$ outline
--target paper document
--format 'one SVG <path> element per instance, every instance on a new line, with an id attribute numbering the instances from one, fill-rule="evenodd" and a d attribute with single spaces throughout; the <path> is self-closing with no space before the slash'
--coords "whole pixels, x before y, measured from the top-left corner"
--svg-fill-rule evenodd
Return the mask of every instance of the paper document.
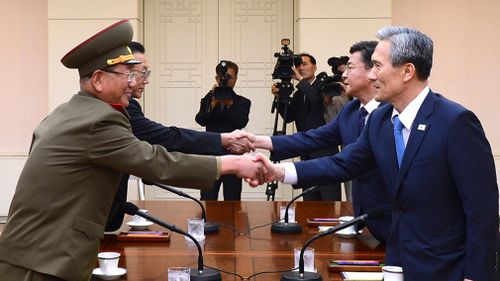
<path id="1" fill-rule="evenodd" d="M 342 272 L 340 273 L 344 281 L 381 281 L 383 277 L 383 273 L 381 272 Z"/>

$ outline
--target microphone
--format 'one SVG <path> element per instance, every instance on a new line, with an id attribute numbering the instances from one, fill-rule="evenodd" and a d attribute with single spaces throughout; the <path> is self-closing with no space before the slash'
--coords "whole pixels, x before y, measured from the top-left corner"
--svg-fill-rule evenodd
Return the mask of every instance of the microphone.
<path id="1" fill-rule="evenodd" d="M 207 221 L 206 216 L 206 212 L 205 208 L 201 202 L 201 201 L 195 198 L 184 192 L 166 185 L 154 182 L 144 179 L 142 179 L 142 182 L 147 185 L 154 185 L 160 188 L 168 191 L 178 195 L 185 198 L 188 198 L 196 202 L 201 207 L 202 213 L 202 220 L 203 218 L 205 223 L 204 228 L 204 232 L 205 234 L 214 233 L 219 231 L 219 227 L 218 224 L 212 223 Z"/>
<path id="2" fill-rule="evenodd" d="M 303 230 L 302 229 L 301 225 L 295 222 L 289 222 L 288 219 L 288 210 L 292 203 L 301 197 L 309 193 L 316 191 L 319 187 L 320 186 L 314 186 L 304 191 L 292 199 L 287 205 L 285 209 L 284 218 L 284 222 L 281 222 L 281 221 L 273 223 L 271 227 L 271 231 L 276 233 L 293 234 L 299 233 Z"/>
<path id="3" fill-rule="evenodd" d="M 299 281 L 308 280 L 321 281 L 323 280 L 320 274 L 313 272 L 304 272 L 304 253 L 309 244 L 310 244 L 317 239 L 326 236 L 343 229 L 351 226 L 365 220 L 367 218 L 376 219 L 382 217 L 384 214 L 383 208 L 374 208 L 366 213 L 353 219 L 349 221 L 335 226 L 314 236 L 307 240 L 301 250 L 299 258 L 299 271 L 287 272 L 281 275 L 281 281 L 294 281 L 301 280 Z"/>
<path id="4" fill-rule="evenodd" d="M 220 272 L 216 270 L 210 268 L 204 269 L 202 249 L 198 241 L 190 234 L 172 224 L 167 223 L 155 217 L 143 212 L 139 211 L 138 207 L 132 203 L 127 202 L 123 204 L 123 209 L 125 213 L 132 216 L 137 215 L 155 223 L 172 231 L 181 234 L 190 238 L 196 246 L 198 250 L 198 267 L 190 269 L 190 280 L 197 281 L 218 281 L 222 280 Z"/>

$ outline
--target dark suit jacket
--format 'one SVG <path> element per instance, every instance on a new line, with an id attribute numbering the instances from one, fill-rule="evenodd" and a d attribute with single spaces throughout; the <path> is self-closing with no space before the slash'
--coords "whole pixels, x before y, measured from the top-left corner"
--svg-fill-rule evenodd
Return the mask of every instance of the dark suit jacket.
<path id="1" fill-rule="evenodd" d="M 347 145 L 356 141 L 358 137 L 357 129 L 358 127 L 358 113 L 360 106 L 359 100 L 354 100 L 344 105 L 337 117 L 327 124 L 316 129 L 312 129 L 305 132 L 300 132 L 292 135 L 272 137 L 274 159 L 279 160 L 294 157 L 302 153 L 342 145 Z M 375 220 L 368 219 L 366 223 L 371 233 L 381 242 L 385 244 L 389 235 L 391 223 L 391 214 L 390 199 L 381 175 L 378 169 L 374 169 L 352 181 L 353 182 L 353 208 L 355 216 L 359 216 L 376 207 L 380 207 L 384 208 L 385 217 Z"/>
<path id="2" fill-rule="evenodd" d="M 169 151 L 175 151 L 194 154 L 206 154 L 217 155 L 222 153 L 221 136 L 217 133 L 207 133 L 188 129 L 178 128 L 174 126 L 164 126 L 145 117 L 141 107 L 138 101 L 132 98 L 129 105 L 126 109 L 130 116 L 130 121 L 134 135 L 139 139 L 150 143 L 151 144 L 158 144 L 163 146 Z"/>
<path id="3" fill-rule="evenodd" d="M 251 104 L 250 100 L 242 96 L 233 93 L 233 103 L 227 110 L 222 110 L 221 105 L 220 105 L 211 110 L 212 93 L 208 92 L 200 102 L 200 108 L 194 120 L 200 125 L 206 127 L 206 132 L 231 132 L 235 130 L 244 128 L 248 124 Z"/>
<path id="4" fill-rule="evenodd" d="M 303 79 L 296 86 L 297 90 L 289 101 L 286 111 L 286 116 L 284 116 L 285 108 L 283 103 L 278 103 L 278 111 L 286 123 L 295 122 L 296 127 L 298 132 L 306 131 L 310 129 L 314 129 L 319 127 L 325 125 L 323 97 L 319 90 L 321 85 L 320 80 L 316 79 L 311 85 L 307 80 Z M 333 155 L 339 151 L 338 146 L 331 146 L 312 150 L 307 152 L 303 151 L 300 155 L 301 160 L 306 160 Z M 340 198 L 340 184 L 325 183 L 324 185 L 329 185 L 326 188 L 337 191 L 337 194 Z M 311 186 L 307 185 L 297 184 L 292 186 L 295 188 L 307 188 Z M 272 159 L 275 160 L 274 155 L 272 155 Z"/>
<path id="5" fill-rule="evenodd" d="M 378 165 L 388 189 L 393 204 L 393 220 L 391 234 L 387 243 L 386 264 L 403 265 L 405 281 L 437 280 L 462 281 L 464 277 L 477 281 L 494 280 L 495 244 L 498 228 L 498 189 L 492 152 L 479 120 L 472 112 L 438 94 L 430 92 L 424 101 L 413 123 L 400 170 L 397 163 L 391 118 L 393 107 L 388 105 L 378 109 L 372 114 L 359 140 L 334 157 L 319 159 L 295 164 L 299 181 L 312 184 L 355 178 Z"/>
<path id="6" fill-rule="evenodd" d="M 164 126 L 145 117 L 141 107 L 137 100 L 131 99 L 129 105 L 126 109 L 130 117 L 130 122 L 134 135 L 140 140 L 153 144 L 161 145 L 169 151 L 175 151 L 194 154 L 219 155 L 223 153 L 220 134 L 214 133 L 199 132 L 194 130 L 179 128 L 172 126 L 168 127 Z M 126 202 L 127 196 L 129 175 L 125 174 L 122 178 L 111 209 L 106 228 L 107 231 L 113 231 L 119 228 L 123 224 L 124 213 L 120 207 Z"/>
<path id="7" fill-rule="evenodd" d="M 120 179 L 125 172 L 167 184 L 178 186 L 209 189 L 218 174 L 217 167 L 218 160 L 212 156 L 195 156 L 175 152 L 170 153 L 161 146 L 156 146 L 140 141 L 133 135 L 126 112 L 120 112 L 104 102 L 84 92 L 72 96 L 70 101 L 57 107 L 34 131 L 30 153 L 19 179 L 9 212 L 9 219 L 0 236 L 0 260 L 15 265 L 71 281 L 89 280 L 96 265 L 97 254 L 108 214 Z"/>
<path id="8" fill-rule="evenodd" d="M 280 103 L 277 110 L 284 119 L 286 123 L 295 122 L 298 131 L 304 131 L 322 126 L 326 123 L 323 115 L 324 111 L 323 97 L 319 91 L 320 81 L 318 78 L 311 84 L 303 78 L 296 86 L 297 90 L 293 95 L 288 104 L 286 118 L 284 115 L 284 104 Z"/>

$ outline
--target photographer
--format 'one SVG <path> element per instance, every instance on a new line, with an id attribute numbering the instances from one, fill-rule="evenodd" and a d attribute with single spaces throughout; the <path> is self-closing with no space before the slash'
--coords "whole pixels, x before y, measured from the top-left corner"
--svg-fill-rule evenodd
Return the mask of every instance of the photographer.
<path id="1" fill-rule="evenodd" d="M 236 94 L 233 90 L 237 80 L 238 68 L 237 64 L 231 61 L 221 61 L 216 68 L 216 83 L 205 97 L 201 99 L 199 111 L 196 116 L 195 119 L 198 124 L 205 127 L 207 132 L 215 132 L 220 133 L 231 132 L 237 129 L 241 129 L 245 127 L 249 120 L 249 113 L 251 104 L 250 100 L 242 96 Z M 224 186 L 223 192 L 224 200 L 241 201 L 242 180 L 232 174 L 227 176 L 222 176 L 219 180 L 215 181 L 211 191 L 201 191 L 201 200 L 217 200 L 220 187 L 222 182 Z M 225 154 L 229 154 L 228 150 Z"/>
<path id="2" fill-rule="evenodd" d="M 327 123 L 333 120 L 339 113 L 342 108 L 350 99 L 346 96 L 345 85 L 341 81 L 341 76 L 334 76 L 332 77 L 327 77 L 325 81 L 320 89 L 320 93 L 321 93 L 323 97 L 324 109 L 324 118 Z"/>
<path id="3" fill-rule="evenodd" d="M 297 90 L 287 104 L 279 103 L 278 107 L 278 111 L 286 123 L 295 122 L 298 131 L 305 131 L 322 126 L 326 123 L 323 115 L 324 111 L 323 97 L 319 91 L 321 82 L 316 79 L 315 73 L 317 69 L 315 58 L 309 54 L 304 53 L 300 55 L 302 59 L 302 63 L 292 68 L 294 74 L 292 78 L 299 81 L 296 86 Z M 304 196 L 304 201 L 341 201 L 340 184 L 325 185 L 317 191 Z M 322 150 L 307 154 L 301 155 L 301 160 L 307 160 L 326 156 L 330 156 L 338 152 L 338 147 L 330 147 L 332 148 Z M 280 98 L 277 84 L 273 84 L 271 90 L 276 99 Z M 294 186 L 294 188 L 301 188 L 304 190 L 311 187 Z M 285 106 L 286 108 L 286 117 L 285 114 Z"/>
<path id="4" fill-rule="evenodd" d="M 329 66 L 331 66 L 334 77 L 342 77 L 343 72 L 347 69 L 347 65 L 349 58 L 348 56 L 341 56 L 339 57 L 333 57 L 329 58 L 327 62 Z"/>

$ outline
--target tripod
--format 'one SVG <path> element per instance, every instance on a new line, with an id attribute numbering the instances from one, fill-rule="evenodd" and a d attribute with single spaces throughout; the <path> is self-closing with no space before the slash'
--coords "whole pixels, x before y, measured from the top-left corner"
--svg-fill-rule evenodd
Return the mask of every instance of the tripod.
<path id="1" fill-rule="evenodd" d="M 283 81 L 277 84 L 279 91 L 279 96 L 274 99 L 272 106 L 271 113 L 275 114 L 273 130 L 273 136 L 286 135 L 286 124 L 287 110 L 289 102 L 290 96 L 293 91 L 293 86 L 291 80 Z M 265 193 L 267 197 L 267 201 L 275 201 L 275 191 L 278 187 L 278 181 L 268 182 L 266 188 Z M 278 119 L 280 108 L 282 112 L 283 120 L 281 130 L 278 130 Z M 271 159 L 273 159 L 273 153 L 271 150 Z M 273 163 L 279 163 L 279 161 L 273 161 Z"/>

